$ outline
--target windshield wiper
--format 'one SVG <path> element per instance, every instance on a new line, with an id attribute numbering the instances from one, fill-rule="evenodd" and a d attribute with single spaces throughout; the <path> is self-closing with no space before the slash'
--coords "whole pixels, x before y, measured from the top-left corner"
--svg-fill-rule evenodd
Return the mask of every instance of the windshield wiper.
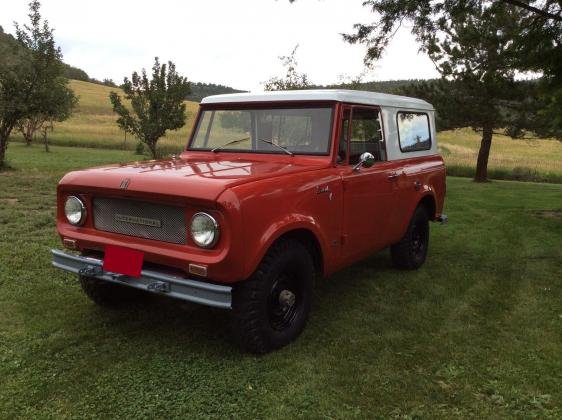
<path id="1" fill-rule="evenodd" d="M 286 153 L 292 156 L 295 154 L 293 153 L 284 147 L 274 143 L 272 141 L 261 139 L 257 139 L 260 141 L 271 145 L 276 147 Z"/>
<path id="2" fill-rule="evenodd" d="M 232 145 L 246 141 L 250 140 L 250 137 L 246 137 L 244 138 L 230 141 L 224 144 L 211 149 L 211 151 L 216 153 L 217 151 L 221 150 L 230 145 Z M 257 139 L 260 141 L 271 145 L 283 151 L 283 152 L 292 156 L 295 154 L 293 153 L 284 147 L 274 143 L 272 141 L 261 139 Z"/>
<path id="3" fill-rule="evenodd" d="M 250 140 L 250 137 L 245 137 L 245 138 L 234 140 L 228 142 L 215 148 L 211 149 L 211 151 L 216 153 L 218 151 L 230 145 L 232 145 L 245 141 Z"/>

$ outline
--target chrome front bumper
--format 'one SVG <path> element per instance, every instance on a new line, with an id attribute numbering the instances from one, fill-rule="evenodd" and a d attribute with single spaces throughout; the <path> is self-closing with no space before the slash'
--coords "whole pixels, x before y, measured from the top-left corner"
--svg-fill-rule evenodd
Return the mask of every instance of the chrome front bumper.
<path id="1" fill-rule="evenodd" d="M 182 300 L 225 309 L 231 309 L 231 297 L 232 287 L 208 283 L 170 275 L 150 270 L 142 270 L 140 278 L 134 278 L 124 275 L 103 271 L 103 261 L 99 259 L 74 255 L 58 250 L 52 250 L 53 259 L 52 265 L 57 268 L 74 273 L 114 283 L 168 296 Z"/>

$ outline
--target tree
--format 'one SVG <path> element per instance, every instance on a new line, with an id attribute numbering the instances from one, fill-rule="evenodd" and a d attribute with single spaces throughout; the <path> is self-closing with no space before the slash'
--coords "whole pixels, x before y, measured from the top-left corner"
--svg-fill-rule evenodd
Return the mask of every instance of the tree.
<path id="1" fill-rule="evenodd" d="M 527 2 L 502 0 L 531 10 L 523 20 L 519 37 L 515 40 L 518 60 L 517 65 L 520 70 L 542 73 L 542 77 L 533 87 L 538 95 L 534 104 L 536 111 L 530 115 L 528 120 L 534 132 L 543 137 L 555 137 L 562 140 L 562 86 L 562 1 L 558 0 L 536 1 Z"/>
<path id="2" fill-rule="evenodd" d="M 26 145 L 31 145 L 34 136 L 37 131 L 43 130 L 43 138 L 46 152 L 48 152 L 47 134 L 47 129 L 53 130 L 55 122 L 61 122 L 67 119 L 71 116 L 73 110 L 78 102 L 78 98 L 74 95 L 73 91 L 66 86 L 66 83 L 63 78 L 61 81 L 56 81 L 42 94 L 42 107 L 18 122 L 17 127 L 22 134 L 24 138 Z"/>
<path id="3" fill-rule="evenodd" d="M 110 78 L 104 78 L 102 82 L 103 85 L 111 87 L 117 87 L 117 86 L 114 81 Z"/>
<path id="4" fill-rule="evenodd" d="M 157 158 L 156 143 L 169 130 L 177 130 L 185 124 L 186 116 L 184 99 L 190 92 L 190 84 L 187 78 L 180 76 L 176 71 L 175 65 L 170 61 L 162 66 L 156 56 L 152 71 L 152 80 L 148 78 L 144 68 L 140 74 L 133 72 L 131 80 L 125 77 L 123 88 L 125 98 L 130 102 L 132 113 L 123 103 L 120 96 L 115 92 L 111 92 L 109 96 L 113 107 L 113 111 L 118 114 L 117 123 L 121 129 L 135 136 L 147 146 L 153 158 Z"/>
<path id="5" fill-rule="evenodd" d="M 282 63 L 283 67 L 286 68 L 286 73 L 284 77 L 273 77 L 263 84 L 266 91 L 293 90 L 305 89 L 311 86 L 305 73 L 298 73 L 297 68 L 296 53 L 299 46 L 297 43 L 289 56 L 280 56 L 279 59 Z"/>
<path id="6" fill-rule="evenodd" d="M 545 19 L 527 8 L 504 1 L 467 0 L 423 2 L 411 0 L 369 0 L 364 2 L 378 18 L 371 24 L 355 24 L 355 34 L 343 36 L 350 43 L 362 43 L 367 44 L 366 65 L 379 58 L 397 29 L 406 21 L 412 23 L 412 32 L 441 74 L 443 81 L 429 93 L 439 103 L 449 102 L 449 107 L 440 109 L 450 114 L 445 117 L 451 125 L 470 126 L 483 133 L 478 157 L 475 181 L 487 181 L 487 166 L 494 129 L 503 128 L 518 120 L 518 114 L 526 110 L 524 92 L 514 81 L 515 71 L 521 68 L 521 31 L 532 19 Z M 507 134 L 521 133 L 520 123 L 517 130 L 507 130 Z"/>
<path id="7" fill-rule="evenodd" d="M 73 93 L 67 86 L 68 80 L 64 77 L 65 69 L 62 63 L 62 54 L 60 50 L 55 44 L 52 30 L 49 26 L 47 21 L 42 21 L 40 13 L 40 2 L 32 1 L 29 5 L 30 10 L 29 14 L 30 24 L 22 27 L 16 24 L 16 40 L 4 34 L 0 34 L 9 38 L 0 51 L 3 59 L 0 63 L 0 167 L 4 165 L 7 146 L 11 132 L 18 124 L 26 119 L 33 119 L 60 120 L 68 117 L 77 100 Z"/>

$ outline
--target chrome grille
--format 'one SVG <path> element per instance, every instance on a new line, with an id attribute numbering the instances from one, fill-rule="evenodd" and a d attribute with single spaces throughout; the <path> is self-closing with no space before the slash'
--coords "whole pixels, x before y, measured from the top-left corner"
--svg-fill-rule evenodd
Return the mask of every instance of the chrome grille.
<path id="1" fill-rule="evenodd" d="M 160 241 L 181 244 L 185 244 L 187 240 L 185 217 L 184 209 L 182 207 L 150 203 L 134 200 L 107 198 L 93 198 L 93 215 L 95 228 L 99 230 Z"/>

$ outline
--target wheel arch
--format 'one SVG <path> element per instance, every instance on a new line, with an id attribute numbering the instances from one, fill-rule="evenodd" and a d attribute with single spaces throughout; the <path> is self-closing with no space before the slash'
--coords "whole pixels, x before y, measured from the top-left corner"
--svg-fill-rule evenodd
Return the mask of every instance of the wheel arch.
<path id="1" fill-rule="evenodd" d="M 421 198 L 418 203 L 414 210 L 422 205 L 426 210 L 430 220 L 434 221 L 436 217 L 436 212 L 437 210 L 435 197 L 430 193 L 428 193 Z"/>
<path id="2" fill-rule="evenodd" d="M 298 241 L 304 245 L 310 253 L 312 258 L 317 277 L 322 277 L 325 271 L 325 251 L 319 234 L 314 227 L 301 222 L 285 226 L 269 236 L 263 243 L 261 247 L 261 252 L 256 255 L 250 260 L 246 271 L 248 277 L 255 271 L 264 257 L 271 248 L 273 246 L 280 241 L 289 239 Z"/>
<path id="3" fill-rule="evenodd" d="M 310 230 L 306 228 L 297 228 L 288 231 L 279 236 L 276 240 L 272 242 L 271 246 L 280 241 L 288 239 L 295 240 L 303 244 L 307 248 L 312 258 L 316 274 L 322 277 L 324 270 L 324 258 L 321 245 L 315 234 Z"/>

